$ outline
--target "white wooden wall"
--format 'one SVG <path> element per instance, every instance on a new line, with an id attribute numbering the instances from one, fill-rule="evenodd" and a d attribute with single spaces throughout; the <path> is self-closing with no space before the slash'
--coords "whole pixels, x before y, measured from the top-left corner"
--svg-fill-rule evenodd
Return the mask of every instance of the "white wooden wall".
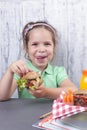
<path id="1" fill-rule="evenodd" d="M 57 29 L 59 36 L 59 44 L 56 53 L 55 58 L 53 63 L 57 65 L 61 65 L 65 66 L 66 69 L 71 80 L 79 87 L 79 83 L 81 76 L 82 69 L 87 69 L 87 0 L 0 0 L 0 78 L 2 77 L 6 70 L 9 65 L 14 61 L 15 61 L 21 57 L 22 42 L 21 37 L 21 33 L 24 26 L 27 22 L 32 21 L 44 20 L 49 22 L 51 24 Z"/>

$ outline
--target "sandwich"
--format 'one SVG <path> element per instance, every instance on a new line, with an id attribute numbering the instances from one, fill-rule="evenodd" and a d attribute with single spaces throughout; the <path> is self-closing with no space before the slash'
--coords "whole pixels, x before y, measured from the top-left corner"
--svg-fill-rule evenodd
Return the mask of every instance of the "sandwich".
<path id="1" fill-rule="evenodd" d="M 22 89 L 25 88 L 29 89 L 34 90 L 38 88 L 42 82 L 41 75 L 39 73 L 32 71 L 30 72 L 29 72 L 26 74 L 21 78 L 17 81 L 19 91 L 20 90 Z"/>
<path id="2" fill-rule="evenodd" d="M 74 95 L 74 105 L 83 106 L 83 107 L 87 107 L 87 90 L 77 90 L 79 91 L 75 91 L 73 95 Z"/>

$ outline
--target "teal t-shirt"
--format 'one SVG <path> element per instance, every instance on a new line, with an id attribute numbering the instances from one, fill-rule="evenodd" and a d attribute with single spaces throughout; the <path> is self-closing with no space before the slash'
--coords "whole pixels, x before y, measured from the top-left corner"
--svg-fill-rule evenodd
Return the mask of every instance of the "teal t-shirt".
<path id="1" fill-rule="evenodd" d="M 34 66 L 33 65 L 29 60 L 26 65 L 32 70 L 41 74 L 41 77 L 43 81 L 44 86 L 48 88 L 55 88 L 59 87 L 59 86 L 63 80 L 67 79 L 68 77 L 68 76 L 64 67 L 52 66 L 54 65 L 48 64 L 48 65 L 46 69 L 41 73 L 41 71 Z M 20 91 L 19 92 L 19 98 L 37 98 L 35 97 L 30 94 L 26 88 L 25 88 Z M 14 77 L 17 81 L 19 78 L 19 76 L 15 74 Z"/>

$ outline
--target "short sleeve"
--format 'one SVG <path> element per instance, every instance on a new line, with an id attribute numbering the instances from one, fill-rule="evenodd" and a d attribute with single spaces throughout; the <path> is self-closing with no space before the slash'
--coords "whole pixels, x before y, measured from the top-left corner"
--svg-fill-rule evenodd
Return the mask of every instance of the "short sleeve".
<path id="1" fill-rule="evenodd" d="M 20 78 L 18 75 L 14 74 L 14 78 L 17 82 L 19 80 L 17 79 L 21 79 Z"/>
<path id="2" fill-rule="evenodd" d="M 60 67 L 58 68 L 57 81 L 58 85 L 60 85 L 62 81 L 68 78 L 67 72 L 66 71 L 64 67 Z"/>

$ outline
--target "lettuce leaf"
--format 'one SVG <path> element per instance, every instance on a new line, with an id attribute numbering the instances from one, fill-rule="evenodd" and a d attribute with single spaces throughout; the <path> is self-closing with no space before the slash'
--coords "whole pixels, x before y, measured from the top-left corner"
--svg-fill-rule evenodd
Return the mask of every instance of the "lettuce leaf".
<path id="1" fill-rule="evenodd" d="M 27 81 L 28 80 L 23 79 L 19 79 L 17 82 L 19 90 L 23 89 L 24 88 L 25 88 Z"/>

